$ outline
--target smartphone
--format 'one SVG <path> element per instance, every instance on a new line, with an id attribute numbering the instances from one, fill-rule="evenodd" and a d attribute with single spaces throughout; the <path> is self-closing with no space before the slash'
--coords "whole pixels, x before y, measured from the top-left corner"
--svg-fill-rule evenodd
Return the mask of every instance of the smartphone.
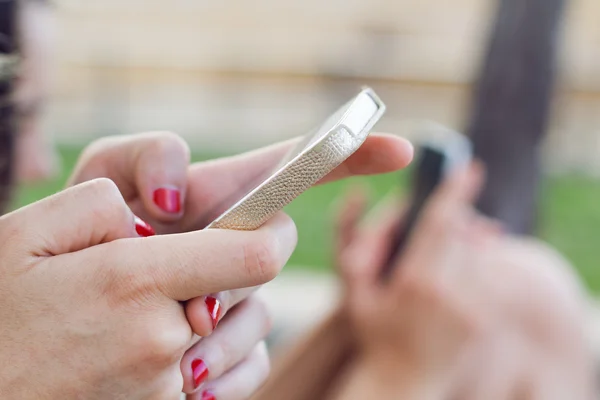
<path id="1" fill-rule="evenodd" d="M 267 178 L 258 183 L 250 190 L 244 194 L 228 209 L 207 226 L 207 229 L 253 230 L 258 228 L 290 202 L 324 177 L 348 158 L 363 144 L 374 125 L 385 112 L 385 105 L 371 88 L 365 88 L 307 135 L 267 174 Z"/>
<path id="2" fill-rule="evenodd" d="M 393 270 L 397 260 L 405 246 L 419 218 L 425 204 L 441 182 L 457 168 L 464 167 L 471 161 L 472 153 L 470 141 L 464 136 L 456 132 L 445 129 L 438 129 L 436 137 L 427 140 L 420 146 L 417 154 L 414 172 L 411 182 L 411 198 L 408 210 L 401 224 L 394 235 L 391 248 L 385 267 L 382 271 L 382 276 L 385 280 Z"/>

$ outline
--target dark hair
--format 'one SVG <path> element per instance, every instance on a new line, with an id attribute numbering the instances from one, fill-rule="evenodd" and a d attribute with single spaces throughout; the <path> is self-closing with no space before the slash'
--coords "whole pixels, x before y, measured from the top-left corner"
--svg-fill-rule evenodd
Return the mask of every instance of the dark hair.
<path id="1" fill-rule="evenodd" d="M 18 4 L 17 0 L 0 1 L 0 214 L 6 209 L 11 197 L 11 189 L 13 181 L 14 150 L 16 130 L 15 106 L 13 102 L 13 91 L 15 86 L 18 57 L 18 42 L 17 37 L 18 33 L 17 20 Z"/>

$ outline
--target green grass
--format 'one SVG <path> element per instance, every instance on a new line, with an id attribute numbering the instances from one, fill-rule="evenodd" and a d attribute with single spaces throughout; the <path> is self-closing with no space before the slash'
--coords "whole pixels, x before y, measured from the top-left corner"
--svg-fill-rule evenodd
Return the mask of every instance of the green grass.
<path id="1" fill-rule="evenodd" d="M 560 250 L 575 266 L 591 290 L 600 294 L 600 181 L 581 177 L 580 176 L 549 178 L 545 183 L 542 196 L 541 223 L 540 236 Z M 407 173 L 399 173 L 366 178 L 355 178 L 348 180 L 314 188 L 304 194 L 287 207 L 287 211 L 294 219 L 298 227 L 299 235 L 299 243 L 290 264 L 318 270 L 330 267 L 332 234 L 331 229 L 332 211 L 344 192 L 346 187 L 354 181 L 360 181 L 370 187 L 374 199 L 380 198 L 393 188 L 404 189 Z M 21 206 L 40 199 L 61 189 L 79 154 L 80 148 L 62 147 L 61 151 L 63 162 L 63 175 L 52 181 L 41 184 L 23 186 L 19 189 L 15 201 L 16 206 Z M 214 158 L 219 155 L 195 153 L 193 157 L 195 161 Z"/>
<path id="2" fill-rule="evenodd" d="M 600 181 L 578 176 L 565 177 L 548 179 L 543 192 L 540 237 L 559 249 L 575 266 L 590 289 L 596 293 L 600 293 Z"/>

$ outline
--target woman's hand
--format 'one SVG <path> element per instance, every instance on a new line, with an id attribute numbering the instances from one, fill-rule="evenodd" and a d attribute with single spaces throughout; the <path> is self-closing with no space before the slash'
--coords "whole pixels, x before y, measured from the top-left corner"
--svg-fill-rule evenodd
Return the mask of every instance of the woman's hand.
<path id="1" fill-rule="evenodd" d="M 473 258 L 474 237 L 479 242 L 485 242 L 485 236 L 494 231 L 493 224 L 475 216 L 469 205 L 476 193 L 481 178 L 478 170 L 472 169 L 443 184 L 425 208 L 421 218 L 391 276 L 384 283 L 379 275 L 387 258 L 394 233 L 401 221 L 399 202 L 381 204 L 365 223 L 359 224 L 363 202 L 355 197 L 342 212 L 338 249 L 338 264 L 347 289 L 347 308 L 366 363 L 377 370 L 376 375 L 411 388 L 410 398 L 428 398 L 434 392 L 444 390 L 449 373 L 456 365 L 466 347 L 486 321 L 477 308 L 473 310 L 456 289 L 457 278 L 465 278 L 466 266 L 479 262 Z"/>
<path id="2" fill-rule="evenodd" d="M 188 373 L 184 382 L 180 368 L 181 359 L 195 341 L 181 302 L 230 289 L 260 285 L 275 277 L 294 249 L 297 234 L 291 220 L 281 213 L 255 232 L 242 232 L 214 230 L 140 238 L 136 231 L 136 219 L 114 183 L 107 179 L 97 179 L 71 188 L 0 218 L 0 358 L 6 365 L 0 374 L 0 397 L 9 399 L 46 399 L 69 398 L 108 399 L 177 399 L 184 385 L 194 385 Z M 247 343 L 258 341 L 263 331 L 251 332 L 252 325 Z M 246 350 L 241 347 L 229 354 L 232 361 Z M 249 323 L 249 317 L 240 317 L 238 323 Z M 214 370 L 217 376 L 223 367 L 217 365 Z M 215 391 L 222 390 L 215 380 Z M 254 356 L 260 358 L 260 347 Z M 255 311 L 239 312 L 256 315 Z M 189 351 L 198 351 L 201 345 Z"/>
<path id="3" fill-rule="evenodd" d="M 242 155 L 188 166 L 189 160 L 189 150 L 185 142 L 175 134 L 163 132 L 154 132 L 135 135 L 104 138 L 90 145 L 81 157 L 69 184 L 74 184 L 98 177 L 108 177 L 115 182 L 133 211 L 149 222 L 160 233 L 184 232 L 202 228 L 249 188 L 248 183 L 253 183 L 267 172 L 294 145 L 295 139 Z M 390 135 L 372 135 L 356 153 L 327 177 L 324 182 L 352 175 L 383 173 L 404 167 L 411 161 L 412 147 L 407 141 Z M 187 316 L 194 333 L 203 337 L 210 335 L 218 322 L 241 301 L 253 292 L 255 288 L 244 288 L 212 294 L 187 301 L 185 306 Z M 187 377 L 184 389 L 186 393 L 198 392 L 191 377 L 195 369 L 191 358 L 187 357 L 182 362 L 182 373 Z M 231 374 L 241 381 L 236 384 L 229 384 L 230 390 L 217 398 L 227 399 L 228 394 L 238 386 L 248 387 L 251 383 L 241 373 Z M 234 344 L 240 341 L 240 333 L 226 336 Z M 218 373 L 208 364 L 211 379 Z M 255 382 L 251 384 L 256 386 L 261 382 Z M 243 315 L 234 311 L 234 315 Z"/>
<path id="4" fill-rule="evenodd" d="M 69 182 L 69 186 L 102 176 L 114 181 L 133 212 L 154 227 L 158 233 L 178 233 L 201 229 L 237 200 L 247 187 L 270 170 L 295 144 L 295 139 L 234 157 L 199 163 L 189 166 L 189 150 L 185 141 L 175 134 L 166 132 L 151 132 L 142 134 L 103 138 L 90 145 L 83 153 Z M 326 182 L 354 175 L 383 173 L 403 168 L 411 161 L 413 151 L 409 141 L 394 136 L 376 134 L 369 137 L 359 150 L 322 181 Z M 253 291 L 244 289 L 233 292 L 214 295 L 211 304 L 217 304 L 208 311 L 204 299 L 195 299 L 186 306 L 194 332 L 201 336 L 209 335 L 218 321 L 228 310 Z"/>
<path id="5" fill-rule="evenodd" d="M 242 195 L 249 184 L 256 184 L 296 143 L 297 139 L 290 140 L 241 155 L 188 165 L 190 157 L 188 145 L 176 134 L 165 132 L 153 132 L 141 134 L 107 137 L 92 143 L 83 153 L 69 181 L 69 186 L 96 178 L 105 177 L 113 180 L 134 212 L 153 226 L 160 233 L 177 233 L 201 229 Z M 372 134 L 356 153 L 324 179 L 322 183 L 355 175 L 386 173 L 406 167 L 412 159 L 413 150 L 409 142 L 399 137 L 381 134 Z"/>
<path id="6" fill-rule="evenodd" d="M 583 399 L 589 388 L 589 357 L 582 333 L 584 326 L 581 291 L 562 260 L 546 248 L 522 239 L 512 239 L 502 234 L 498 224 L 477 214 L 471 206 L 483 179 L 480 168 L 473 167 L 446 181 L 429 201 L 406 247 L 395 263 L 394 272 L 388 280 L 382 281 L 379 274 L 389 253 L 393 233 L 401 221 L 398 204 L 382 204 L 366 222 L 359 224 L 364 202 L 359 197 L 349 202 L 339 224 L 338 263 L 346 288 L 346 307 L 353 323 L 353 331 L 362 353 L 338 398 L 346 400 L 368 395 L 379 398 L 441 399 L 456 398 L 467 399 L 566 398 Z"/>
<path id="7" fill-rule="evenodd" d="M 195 394 L 187 396 L 188 400 L 239 400 L 248 399 L 263 383 L 269 374 L 270 368 L 269 358 L 264 340 L 271 328 L 271 321 L 266 307 L 262 301 L 254 294 L 235 307 L 224 319 L 217 330 L 210 336 L 200 341 L 185 354 L 182 364 L 191 364 L 193 369 L 184 374 L 184 392 Z"/>

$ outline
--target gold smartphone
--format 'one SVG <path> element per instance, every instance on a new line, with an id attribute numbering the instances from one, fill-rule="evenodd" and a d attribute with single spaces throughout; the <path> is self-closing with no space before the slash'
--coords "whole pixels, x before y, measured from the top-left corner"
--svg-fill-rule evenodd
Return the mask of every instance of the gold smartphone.
<path id="1" fill-rule="evenodd" d="M 364 142 L 375 124 L 385 112 L 385 106 L 372 89 L 366 88 L 335 112 L 323 123 L 304 137 L 277 165 L 269 176 L 207 226 L 207 228 L 242 230 L 255 230 L 294 199 L 327 175 L 354 153 Z"/>

